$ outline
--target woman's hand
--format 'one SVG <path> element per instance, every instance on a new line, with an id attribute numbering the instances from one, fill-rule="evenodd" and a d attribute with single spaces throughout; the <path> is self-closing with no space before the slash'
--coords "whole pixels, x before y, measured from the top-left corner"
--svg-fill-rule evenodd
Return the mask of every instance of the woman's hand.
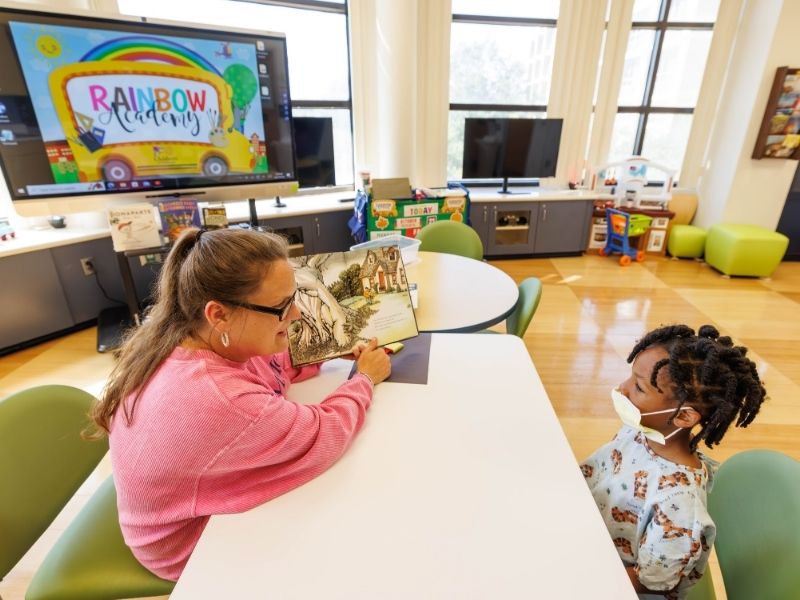
<path id="1" fill-rule="evenodd" d="M 377 346 L 377 339 L 373 338 L 365 346 L 358 348 L 357 360 L 357 364 L 356 368 L 357 372 L 365 374 L 372 380 L 373 384 L 377 384 L 387 379 L 391 372 L 391 364 L 387 355 L 383 349 Z M 355 356 L 357 345 L 353 350 Z"/>
<path id="2" fill-rule="evenodd" d="M 359 341 L 352 348 L 350 353 L 337 357 L 339 358 L 349 360 L 357 360 L 362 352 L 367 346 L 367 341 Z"/>

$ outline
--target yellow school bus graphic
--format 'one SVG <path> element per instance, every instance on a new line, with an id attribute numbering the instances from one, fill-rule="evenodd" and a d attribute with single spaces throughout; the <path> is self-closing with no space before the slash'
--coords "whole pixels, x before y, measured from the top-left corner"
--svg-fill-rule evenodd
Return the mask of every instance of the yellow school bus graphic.
<path id="1" fill-rule="evenodd" d="M 194 68 L 156 63 L 108 60 L 76 63 L 57 68 L 49 74 L 49 86 L 54 106 L 77 164 L 80 181 L 127 181 L 133 178 L 191 174 L 219 177 L 231 173 L 253 172 L 258 150 L 250 139 L 234 128 L 230 85 L 215 73 Z"/>

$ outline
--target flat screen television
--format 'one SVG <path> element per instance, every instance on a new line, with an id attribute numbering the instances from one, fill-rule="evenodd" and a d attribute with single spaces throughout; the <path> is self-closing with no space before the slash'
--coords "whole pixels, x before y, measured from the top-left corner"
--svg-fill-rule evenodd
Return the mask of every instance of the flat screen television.
<path id="1" fill-rule="evenodd" d="M 463 166 L 463 177 L 467 179 L 490 178 L 503 178 L 502 193 L 508 193 L 508 178 L 539 178 L 555 176 L 563 119 L 503 118 L 465 118 Z"/>
<path id="2" fill-rule="evenodd" d="M 301 188 L 335 186 L 335 170 L 333 132 L 333 119 L 329 117 L 293 117 L 297 179 Z"/>
<path id="3" fill-rule="evenodd" d="M 117 198 L 129 203 L 145 197 L 186 193 L 206 202 L 290 194 L 297 187 L 292 139 L 291 110 L 285 35 L 243 30 L 218 30 L 134 17 L 99 18 L 86 12 L 54 13 L 4 7 L 0 9 L 0 165 L 17 212 L 26 215 L 98 210 Z"/>

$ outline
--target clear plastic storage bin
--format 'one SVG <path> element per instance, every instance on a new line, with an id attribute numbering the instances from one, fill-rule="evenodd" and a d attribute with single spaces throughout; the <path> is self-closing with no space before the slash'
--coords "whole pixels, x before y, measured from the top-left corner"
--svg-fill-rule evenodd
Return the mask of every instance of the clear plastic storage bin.
<path id="1" fill-rule="evenodd" d="M 372 240 L 351 246 L 350 250 L 356 250 L 383 247 L 393 245 L 397 245 L 400 250 L 403 262 L 406 266 L 418 260 L 418 251 L 422 241 L 415 239 L 400 235 L 392 235 Z"/>

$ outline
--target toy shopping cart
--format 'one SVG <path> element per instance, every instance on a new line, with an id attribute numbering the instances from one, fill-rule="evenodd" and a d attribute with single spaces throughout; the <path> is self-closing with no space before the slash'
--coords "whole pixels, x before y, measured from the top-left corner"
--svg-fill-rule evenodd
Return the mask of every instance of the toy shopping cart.
<path id="1" fill-rule="evenodd" d="M 609 208 L 606 209 L 608 234 L 605 247 L 600 250 L 601 256 L 608 256 L 615 253 L 620 253 L 619 263 L 623 266 L 629 265 L 633 259 L 639 262 L 644 261 L 645 253 L 643 246 L 644 237 L 648 230 L 652 221 L 652 217 L 640 214 L 630 214 L 626 212 Z"/>

